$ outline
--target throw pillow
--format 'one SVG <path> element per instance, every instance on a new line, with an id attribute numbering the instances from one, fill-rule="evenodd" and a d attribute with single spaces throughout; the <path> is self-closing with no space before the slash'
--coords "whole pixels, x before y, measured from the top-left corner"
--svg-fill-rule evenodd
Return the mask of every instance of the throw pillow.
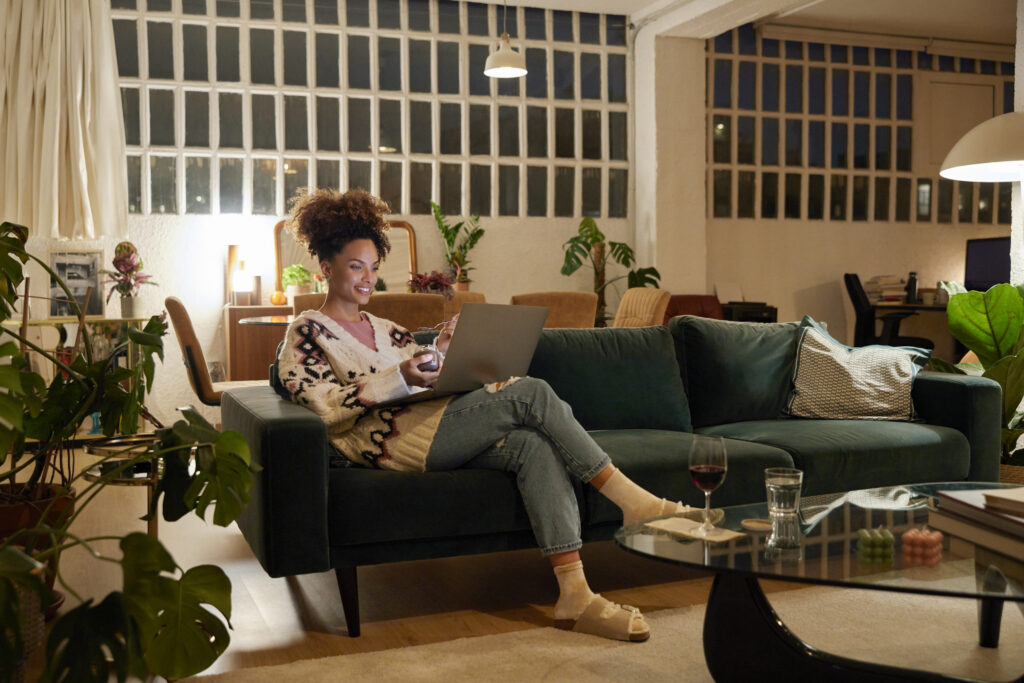
<path id="1" fill-rule="evenodd" d="M 930 351 L 913 347 L 870 346 L 851 348 L 835 340 L 810 317 L 804 317 L 793 376 L 793 389 L 788 405 L 788 412 L 794 416 L 829 419 L 909 420 L 915 416 L 911 394 L 914 378 L 930 357 Z"/>

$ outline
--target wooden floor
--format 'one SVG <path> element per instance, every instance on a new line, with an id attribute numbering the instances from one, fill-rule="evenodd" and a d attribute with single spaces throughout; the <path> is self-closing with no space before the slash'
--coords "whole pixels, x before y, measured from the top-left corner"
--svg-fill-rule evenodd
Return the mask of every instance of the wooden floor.
<path id="1" fill-rule="evenodd" d="M 210 563 L 222 567 L 232 581 L 231 644 L 226 652 L 205 674 L 334 655 L 372 651 L 548 626 L 557 587 L 547 561 L 534 550 L 364 567 L 359 570 L 362 636 L 348 638 L 333 572 L 282 579 L 269 578 L 254 558 L 237 527 L 219 528 L 191 516 L 174 523 L 161 522 L 159 537 L 181 568 Z M 709 575 L 631 555 L 606 542 L 585 545 L 583 559 L 592 588 L 615 601 L 640 607 L 645 612 L 705 603 L 710 585 Z M 145 512 L 145 488 L 107 486 L 71 529 L 80 536 L 119 535 L 135 530 L 145 531 L 145 523 L 137 518 Z M 62 575 L 82 598 L 100 598 L 120 586 L 120 565 L 92 558 L 79 548 L 62 555 Z M 96 546 L 113 557 L 121 555 L 112 540 Z M 90 462 L 91 456 L 79 455 L 79 467 Z M 798 587 L 794 584 L 778 584 L 770 589 Z M 62 610 L 78 604 L 72 596 Z"/>

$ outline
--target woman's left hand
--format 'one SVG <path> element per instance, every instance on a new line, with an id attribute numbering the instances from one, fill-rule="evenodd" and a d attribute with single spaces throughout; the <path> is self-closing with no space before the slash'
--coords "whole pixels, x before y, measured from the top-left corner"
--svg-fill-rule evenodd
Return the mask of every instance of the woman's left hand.
<path id="1" fill-rule="evenodd" d="M 441 330 L 435 341 L 435 345 L 442 353 L 446 353 L 458 321 L 459 314 L 455 314 L 445 325 Z"/>

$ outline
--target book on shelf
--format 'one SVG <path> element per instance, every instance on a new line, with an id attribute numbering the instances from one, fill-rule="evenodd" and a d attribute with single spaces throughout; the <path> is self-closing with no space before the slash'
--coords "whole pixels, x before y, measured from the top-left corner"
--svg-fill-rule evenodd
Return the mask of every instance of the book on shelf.
<path id="1" fill-rule="evenodd" d="M 984 498 L 986 506 L 997 511 L 1006 513 L 1020 520 L 1024 525 L 1024 519 L 1020 518 L 1024 515 L 1024 486 L 1019 488 L 997 489 L 989 490 L 984 492 Z"/>
<path id="2" fill-rule="evenodd" d="M 928 515 L 928 525 L 933 528 L 1018 561 L 1024 561 L 1024 540 L 1001 532 L 985 525 L 940 508 L 941 509 L 930 509 Z"/>
<path id="3" fill-rule="evenodd" d="M 991 507 L 987 502 L 990 495 L 995 492 L 1024 490 L 1024 489 L 991 489 L 938 491 L 936 496 L 939 510 L 955 514 L 991 528 L 1002 533 L 1019 538 L 1024 542 L 1024 517 L 1007 513 Z"/>

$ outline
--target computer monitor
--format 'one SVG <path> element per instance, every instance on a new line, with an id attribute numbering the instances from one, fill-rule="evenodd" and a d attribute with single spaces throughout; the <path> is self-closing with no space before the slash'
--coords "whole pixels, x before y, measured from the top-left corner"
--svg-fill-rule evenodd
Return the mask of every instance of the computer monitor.
<path id="1" fill-rule="evenodd" d="M 976 239 L 968 239 L 966 245 L 965 271 L 964 286 L 969 290 L 985 291 L 996 284 L 1008 283 L 1010 278 L 1010 237 L 1003 237 Z"/>

